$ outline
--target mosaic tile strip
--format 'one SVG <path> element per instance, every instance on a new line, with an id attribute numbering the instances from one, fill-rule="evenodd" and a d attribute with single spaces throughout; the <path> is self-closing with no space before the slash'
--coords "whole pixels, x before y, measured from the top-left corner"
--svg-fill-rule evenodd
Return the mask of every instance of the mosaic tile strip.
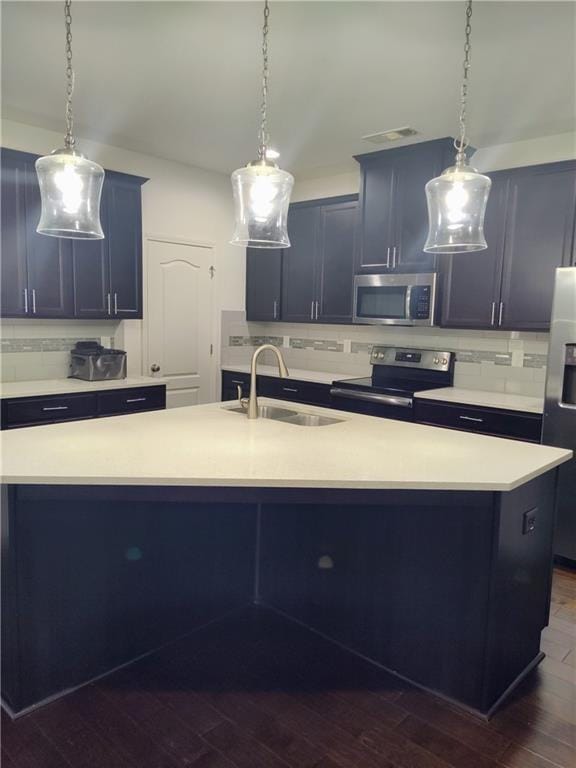
<path id="1" fill-rule="evenodd" d="M 525 353 L 523 360 L 523 367 L 528 368 L 545 368 L 547 364 L 547 356 L 545 355 Z"/>
<path id="2" fill-rule="evenodd" d="M 294 338 L 290 337 L 290 347 L 294 349 L 311 349 L 316 351 L 320 351 L 343 352 L 344 348 L 344 344 L 333 340 L 312 339 L 304 338 Z"/>
<path id="3" fill-rule="evenodd" d="M 506 353 L 494 352 L 482 350 L 456 350 L 456 361 L 460 363 L 474 363 L 478 364 L 483 363 L 491 363 L 502 366 L 512 366 L 512 353 Z"/>
<path id="4" fill-rule="evenodd" d="M 229 347 L 239 347 L 248 346 L 257 347 L 266 344 L 271 344 L 282 347 L 283 343 L 283 336 L 229 336 Z"/>
<path id="5" fill-rule="evenodd" d="M 72 338 L 37 338 L 3 339 L 1 343 L 1 353 L 44 352 L 69 351 L 80 341 L 91 341 L 101 343 L 100 337 L 88 338 L 84 337 Z"/>
<path id="6" fill-rule="evenodd" d="M 378 342 L 363 342 L 351 341 L 351 352 L 355 354 L 360 353 L 364 353 L 371 354 L 372 348 Z"/>

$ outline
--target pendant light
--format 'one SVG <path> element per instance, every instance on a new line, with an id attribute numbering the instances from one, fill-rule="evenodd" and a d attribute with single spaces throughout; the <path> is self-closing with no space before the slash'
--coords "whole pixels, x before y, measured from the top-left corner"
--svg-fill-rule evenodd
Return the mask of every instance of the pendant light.
<path id="1" fill-rule="evenodd" d="M 258 158 L 245 167 L 235 170 L 231 177 L 234 197 L 235 215 L 235 231 L 231 242 L 236 245 L 260 248 L 284 248 L 290 246 L 287 228 L 287 219 L 290 196 L 294 181 L 294 176 L 278 167 L 268 146 L 269 139 L 267 127 L 268 74 L 268 49 L 269 11 L 268 0 L 265 0 L 262 48 L 263 65 L 262 78 L 262 95 Z"/>
<path id="2" fill-rule="evenodd" d="M 426 186 L 429 220 L 429 234 L 423 250 L 427 252 L 448 254 L 483 250 L 487 248 L 483 229 L 486 206 L 491 185 L 491 180 L 469 165 L 466 156 L 466 150 L 469 144 L 466 134 L 466 116 L 469 70 L 470 66 L 472 0 L 466 2 L 466 17 L 463 74 L 459 122 L 460 126 L 460 136 L 454 143 L 456 150 L 456 160 L 455 165 L 445 170 L 440 176 L 429 181 Z"/>
<path id="3" fill-rule="evenodd" d="M 66 131 L 64 148 L 55 150 L 50 155 L 39 158 L 36 162 L 36 170 L 39 183 L 42 207 L 40 220 L 37 227 L 37 233 L 56 237 L 82 239 L 103 239 L 104 235 L 100 221 L 100 200 L 104 176 L 104 171 L 101 166 L 85 157 L 75 149 L 76 143 L 73 133 L 72 97 L 74 86 L 74 72 L 72 67 L 71 0 L 65 0 L 64 7 L 66 38 Z"/>

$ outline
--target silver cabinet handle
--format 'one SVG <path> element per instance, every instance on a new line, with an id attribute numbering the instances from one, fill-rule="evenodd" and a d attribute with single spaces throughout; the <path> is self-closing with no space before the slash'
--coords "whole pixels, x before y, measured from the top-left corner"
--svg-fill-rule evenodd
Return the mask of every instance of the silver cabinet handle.
<path id="1" fill-rule="evenodd" d="M 273 305 L 273 317 L 276 321 L 278 314 L 277 310 L 278 308 L 278 304 L 277 300 L 274 300 Z"/>
<path id="2" fill-rule="evenodd" d="M 314 319 L 314 309 L 315 303 L 313 300 L 311 303 L 311 311 L 310 316 L 313 321 Z"/>
<path id="3" fill-rule="evenodd" d="M 107 293 L 107 311 L 108 315 L 111 315 L 111 294 L 109 293 Z"/>
<path id="4" fill-rule="evenodd" d="M 50 407 L 44 407 L 43 406 L 42 411 L 56 411 L 67 410 L 70 408 L 67 406 L 52 406 Z"/>
<path id="5" fill-rule="evenodd" d="M 494 326 L 495 322 L 495 316 L 496 302 L 493 301 L 492 303 L 491 314 L 491 318 L 490 325 L 493 326 Z"/>
<path id="6" fill-rule="evenodd" d="M 36 314 L 36 293 L 35 289 L 32 289 L 31 294 L 32 292 L 32 313 L 35 314 Z"/>
<path id="7" fill-rule="evenodd" d="M 395 246 L 393 246 L 393 260 L 392 269 L 395 269 L 396 267 L 396 259 L 397 247 Z"/>
<path id="8" fill-rule="evenodd" d="M 480 418 L 473 417 L 467 416 L 459 415 L 459 419 L 473 422 L 482 423 L 484 422 L 484 419 Z"/>
<path id="9" fill-rule="evenodd" d="M 128 398 L 126 399 L 126 403 L 133 403 L 140 402 L 144 402 L 148 399 L 145 397 L 139 397 L 137 398 Z"/>
<path id="10" fill-rule="evenodd" d="M 504 302 L 500 302 L 499 310 L 498 325 L 501 326 L 502 324 L 503 316 Z"/>
<path id="11" fill-rule="evenodd" d="M 316 308 L 315 315 L 315 319 L 318 320 L 319 314 L 319 301 L 317 301 L 315 302 Z"/>
<path id="12" fill-rule="evenodd" d="M 245 382 L 243 381 L 236 380 L 232 380 L 232 383 L 241 386 L 243 386 Z"/>
<path id="13" fill-rule="evenodd" d="M 397 406 L 411 408 L 413 403 L 412 398 L 396 396 L 385 395 L 367 392 L 365 393 L 353 390 L 349 390 L 332 386 L 329 393 L 334 396 L 365 401 Z"/>
<path id="14" fill-rule="evenodd" d="M 118 306 L 117 293 L 114 293 L 114 314 L 118 314 Z"/>
<path id="15" fill-rule="evenodd" d="M 28 298 L 28 289 L 24 287 L 23 291 L 24 295 L 24 313 L 28 314 L 29 309 Z"/>
<path id="16" fill-rule="evenodd" d="M 289 392 L 298 393 L 299 390 L 297 388 L 283 387 L 282 386 L 282 390 L 286 392 Z"/>
<path id="17" fill-rule="evenodd" d="M 387 255 L 386 268 L 390 268 L 390 247 L 388 247 L 387 250 Z"/>

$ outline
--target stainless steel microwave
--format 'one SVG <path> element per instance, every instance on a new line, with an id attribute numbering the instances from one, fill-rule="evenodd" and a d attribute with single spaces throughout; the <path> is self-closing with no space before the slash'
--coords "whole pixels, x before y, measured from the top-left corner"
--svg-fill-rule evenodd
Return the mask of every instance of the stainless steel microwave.
<path id="1" fill-rule="evenodd" d="M 434 326 L 436 294 L 436 273 L 424 274 L 386 274 L 356 275 L 354 282 L 354 302 L 353 321 L 357 323 L 414 326 Z"/>

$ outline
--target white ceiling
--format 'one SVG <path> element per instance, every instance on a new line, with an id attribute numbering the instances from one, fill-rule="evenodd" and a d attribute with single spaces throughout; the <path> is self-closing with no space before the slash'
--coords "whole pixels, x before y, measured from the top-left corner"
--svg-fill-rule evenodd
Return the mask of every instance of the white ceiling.
<path id="1" fill-rule="evenodd" d="M 262 2 L 73 2 L 73 38 L 76 85 L 75 108 L 78 134 L 95 140 L 227 173 L 255 156 L 260 77 L 260 35 Z M 464 2 L 272 2 L 270 20 L 270 125 L 273 143 L 281 152 L 281 164 L 304 175 L 321 168 L 341 169 L 352 163 L 350 155 L 379 148 L 360 140 L 362 135 L 410 124 L 422 134 L 416 140 L 452 135 L 456 131 L 464 15 Z M 575 4 L 571 2 L 478 2 L 474 4 L 470 98 L 470 136 L 477 147 L 576 130 Z M 2 1 L 2 116 L 51 129 L 63 130 L 63 2 L 19 2 Z"/>

